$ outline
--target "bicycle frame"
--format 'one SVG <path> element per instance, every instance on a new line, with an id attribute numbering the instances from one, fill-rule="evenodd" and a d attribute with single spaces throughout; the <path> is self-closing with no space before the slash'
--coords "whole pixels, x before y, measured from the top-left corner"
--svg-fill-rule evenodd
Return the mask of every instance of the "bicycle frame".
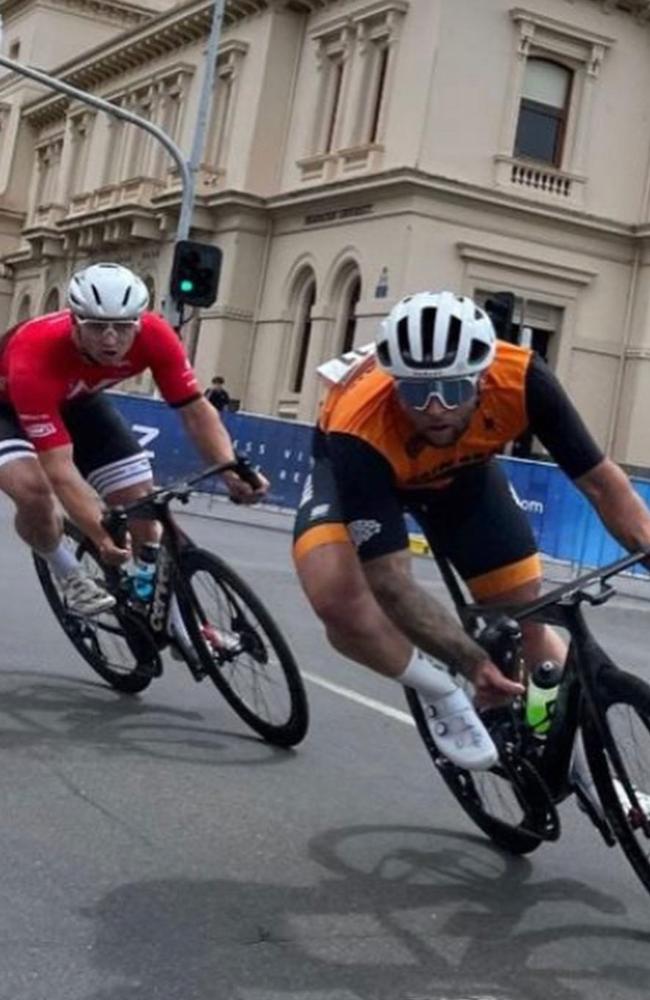
<path id="1" fill-rule="evenodd" d="M 572 753 L 577 733 L 586 709 L 615 768 L 620 761 L 618 752 L 607 730 L 602 726 L 597 708 L 598 700 L 597 681 L 602 669 L 619 669 L 594 638 L 583 615 L 581 604 L 586 603 L 596 606 L 609 600 L 617 591 L 606 581 L 649 557 L 649 551 L 644 549 L 631 554 L 557 587 L 532 601 L 522 605 L 481 605 L 468 602 L 453 568 L 442 554 L 434 552 L 434 557 L 465 628 L 475 637 L 480 636 L 481 624 L 506 617 L 519 623 L 530 620 L 567 629 L 570 639 L 564 674 L 558 692 L 557 708 L 541 754 L 535 761 L 536 769 L 544 781 L 553 800 L 558 801 L 568 793 L 568 779 Z M 625 781 L 626 792 L 632 797 L 635 790 Z M 589 590 L 595 583 L 600 587 L 595 593 Z"/>

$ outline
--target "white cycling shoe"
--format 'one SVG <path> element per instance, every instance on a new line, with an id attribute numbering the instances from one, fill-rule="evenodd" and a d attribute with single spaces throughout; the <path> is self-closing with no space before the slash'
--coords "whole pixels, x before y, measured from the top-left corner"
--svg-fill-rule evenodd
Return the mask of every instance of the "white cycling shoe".
<path id="1" fill-rule="evenodd" d="M 498 751 L 492 739 L 465 692 L 459 688 L 448 694 L 432 702 L 419 695 L 432 737 L 440 752 L 453 764 L 466 770 L 488 770 L 498 762 Z"/>
<path id="2" fill-rule="evenodd" d="M 58 581 L 65 605 L 68 611 L 84 617 L 93 617 L 111 609 L 115 606 L 116 600 L 101 584 L 82 570 L 75 570 Z"/>

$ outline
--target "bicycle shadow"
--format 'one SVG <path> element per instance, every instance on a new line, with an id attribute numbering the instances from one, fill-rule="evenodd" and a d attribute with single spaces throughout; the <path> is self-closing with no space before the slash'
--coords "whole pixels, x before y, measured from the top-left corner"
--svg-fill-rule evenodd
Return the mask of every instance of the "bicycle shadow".
<path id="1" fill-rule="evenodd" d="M 104 985 L 86 1000 L 149 1000 L 153 996 L 173 996 L 257 1000 L 331 1000 L 458 1000 L 462 997 L 511 1000 L 588 1000 L 596 983 L 619 994 L 621 987 L 645 990 L 650 969 L 646 932 L 613 925 L 612 917 L 626 914 L 621 902 L 573 878 L 533 880 L 534 866 L 525 859 L 503 858 L 485 839 L 428 828 L 367 826 L 318 834 L 310 843 L 309 854 L 320 876 L 310 886 L 221 879 L 164 878 L 125 884 L 82 913 L 95 921 L 95 939 L 90 954 Z M 543 929 L 527 929 L 533 908 L 550 903 L 590 910 L 595 921 L 561 921 Z"/>
<path id="2" fill-rule="evenodd" d="M 119 693 L 98 681 L 72 678 L 66 675 L 4 670 L 0 676 L 0 749 L 9 750 L 36 746 L 50 750 L 71 745 L 92 746 L 106 756 L 119 756 L 132 753 L 158 759 L 212 766 L 227 766 L 247 764 L 278 764 L 291 758 L 293 752 L 271 746 L 254 734 L 207 725 L 202 711 L 179 708 Z M 224 711 L 230 711 L 224 702 Z"/>

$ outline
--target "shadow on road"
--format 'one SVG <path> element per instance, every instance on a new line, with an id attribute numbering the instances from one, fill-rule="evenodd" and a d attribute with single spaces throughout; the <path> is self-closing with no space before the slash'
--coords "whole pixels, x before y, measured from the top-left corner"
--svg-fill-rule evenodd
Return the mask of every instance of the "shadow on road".
<path id="1" fill-rule="evenodd" d="M 529 860 L 505 858 L 484 840 L 448 831 L 404 826 L 365 827 L 329 831 L 313 839 L 308 850 L 322 877 L 312 886 L 260 884 L 213 879 L 163 879 L 126 884 L 106 895 L 95 908 L 83 914 L 95 922 L 94 962 L 107 984 L 86 1000 L 148 1000 L 155 996 L 188 1000 L 395 1000 L 489 1000 L 588 1000 L 598 982 L 602 995 L 645 995 L 650 969 L 646 932 L 614 924 L 627 911 L 620 901 L 572 878 L 538 879 Z M 546 930 L 526 930 L 528 912 L 537 907 L 550 906 Z M 566 904 L 575 912 L 576 903 L 585 913 L 584 923 L 558 918 Z"/>
<path id="2" fill-rule="evenodd" d="M 218 729 L 208 725 L 202 712 L 156 704 L 150 693 L 145 701 L 133 696 L 121 695 L 99 682 L 73 679 L 62 675 L 3 671 L 0 675 L 0 749 L 8 750 L 33 747 L 60 748 L 77 744 L 95 747 L 107 755 L 137 754 L 156 758 L 210 765 L 275 764 L 286 760 L 293 752 L 272 747 L 253 734 Z M 224 705 L 224 711 L 231 712 L 211 685 L 207 690 L 211 703 Z M 234 747 L 246 752 L 233 754 Z"/>

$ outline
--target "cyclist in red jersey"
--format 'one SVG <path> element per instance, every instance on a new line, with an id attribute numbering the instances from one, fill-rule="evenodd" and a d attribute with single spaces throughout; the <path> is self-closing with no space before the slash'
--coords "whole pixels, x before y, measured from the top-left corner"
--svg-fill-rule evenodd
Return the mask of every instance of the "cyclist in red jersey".
<path id="1" fill-rule="evenodd" d="M 102 525 L 103 504 L 126 504 L 149 493 L 153 484 L 151 465 L 130 428 L 102 391 L 149 368 L 166 402 L 178 410 L 188 434 L 207 463 L 222 463 L 234 459 L 232 442 L 215 409 L 205 399 L 179 337 L 163 318 L 146 310 L 150 296 L 142 280 L 125 267 L 114 263 L 96 263 L 76 273 L 69 283 L 67 298 L 69 309 L 33 319 L 13 328 L 0 341 L 0 488 L 16 506 L 15 527 L 21 538 L 47 560 L 60 582 L 67 606 L 79 614 L 95 615 L 112 607 L 115 599 L 96 580 L 85 574 L 63 539 L 62 519 L 56 498 L 79 528 L 91 539 L 105 563 L 118 565 L 130 558 L 130 547 L 118 548 Z M 246 503 L 257 501 L 269 486 L 262 476 L 255 490 L 230 471 L 223 476 L 232 499 Z M 135 520 L 131 525 L 135 546 L 157 537 L 156 523 Z"/>
<path id="2" fill-rule="evenodd" d="M 471 703 L 434 660 L 454 666 L 472 681 L 483 706 L 497 703 L 523 691 L 522 685 L 505 677 L 481 647 L 466 635 L 459 622 L 413 578 L 404 513 L 411 513 L 432 545 L 450 559 L 477 600 L 508 604 L 533 600 L 541 585 L 541 564 L 530 525 L 494 456 L 529 428 L 595 508 L 610 533 L 629 549 L 650 545 L 650 514 L 623 471 L 601 452 L 556 377 L 532 351 L 496 340 L 490 319 L 471 299 L 444 292 L 412 295 L 397 303 L 377 333 L 376 351 L 362 349 L 352 365 L 348 356 L 320 367 L 332 387 L 324 402 L 315 439 L 313 469 L 306 482 L 296 521 L 294 555 L 302 587 L 325 626 L 330 643 L 343 655 L 416 690 L 423 702 L 433 738 L 443 754 L 460 766 L 481 769 L 493 765 L 497 750 Z M 530 621 L 524 624 L 524 654 L 529 667 L 549 658 L 563 664 L 566 650 L 560 636 L 547 626 Z M 578 746 L 575 759 L 575 780 L 591 781 Z"/>

